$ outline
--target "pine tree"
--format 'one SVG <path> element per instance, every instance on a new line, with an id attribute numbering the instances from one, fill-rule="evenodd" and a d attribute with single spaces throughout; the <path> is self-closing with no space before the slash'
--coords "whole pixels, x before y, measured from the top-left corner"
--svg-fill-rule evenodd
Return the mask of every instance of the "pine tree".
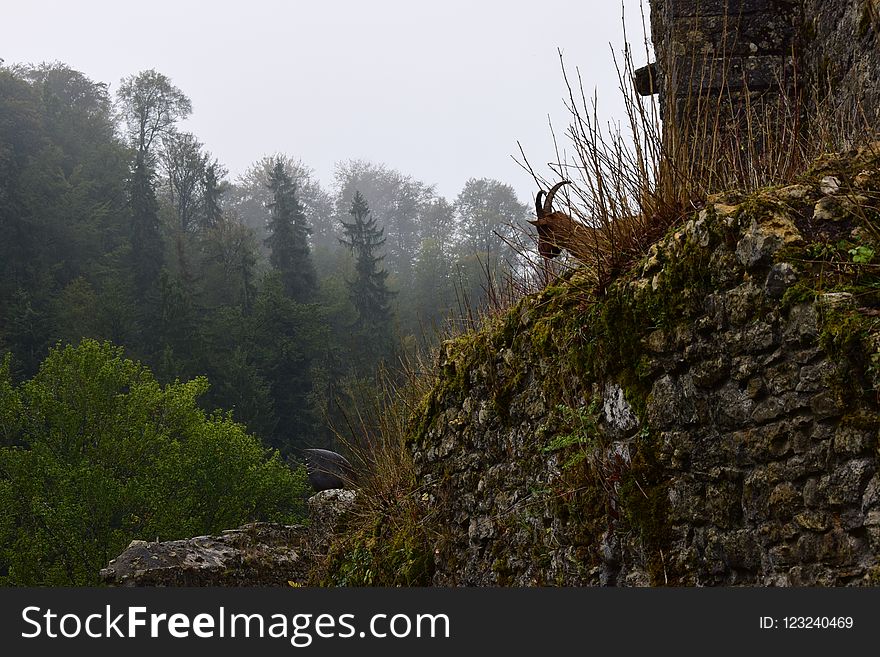
<path id="1" fill-rule="evenodd" d="M 353 352 L 360 355 L 361 365 L 370 368 L 389 355 L 391 350 L 391 318 L 390 301 L 393 293 L 388 290 L 386 283 L 388 273 L 380 266 L 385 255 L 377 255 L 378 249 L 384 245 L 383 229 L 378 228 L 364 198 L 356 191 L 351 207 L 352 223 L 342 222 L 345 237 L 340 241 L 351 249 L 355 259 L 355 279 L 348 282 L 350 300 L 358 313 L 353 327 L 358 346 Z"/>
<path id="2" fill-rule="evenodd" d="M 311 257 L 308 239 L 310 232 L 302 207 L 297 198 L 296 185 L 285 170 L 282 162 L 278 159 L 268 181 L 268 189 L 273 193 L 273 199 L 269 206 L 271 213 L 269 224 L 269 236 L 265 241 L 271 251 L 270 263 L 280 274 L 285 292 L 291 299 L 305 304 L 313 299 L 317 288 L 317 277 Z"/>
<path id="3" fill-rule="evenodd" d="M 311 444 L 318 429 L 319 417 L 314 382 L 315 357 L 327 342 L 323 317 L 318 304 L 301 304 L 290 298 L 285 291 L 278 272 L 273 270 L 264 277 L 259 295 L 255 301 L 252 318 L 254 353 L 254 362 L 261 376 L 270 387 L 277 424 L 269 438 L 271 444 L 287 455 Z"/>
<path id="4" fill-rule="evenodd" d="M 132 219 L 131 237 L 132 257 L 136 291 L 141 299 L 152 298 L 156 293 L 159 275 L 163 265 L 163 246 L 159 228 L 159 209 L 153 185 L 153 174 L 145 158 L 139 156 L 135 164 L 130 184 L 130 204 Z"/>
<path id="5" fill-rule="evenodd" d="M 123 79 L 117 92 L 120 103 L 121 115 L 128 129 L 128 135 L 136 153 L 131 182 L 130 201 L 132 216 L 132 231 L 131 240 L 137 292 L 142 298 L 155 292 L 163 262 L 163 250 L 159 229 L 158 208 L 153 181 L 155 156 L 154 147 L 156 142 L 172 133 L 177 120 L 186 118 L 191 112 L 191 102 L 167 77 L 152 69 Z"/>
<path id="6" fill-rule="evenodd" d="M 223 184 L 221 179 L 223 174 L 223 169 L 217 161 L 207 163 L 204 173 L 204 215 L 203 219 L 205 228 L 211 228 L 215 227 L 220 223 L 222 216 L 222 209 L 220 205 L 220 200 L 223 190 Z"/>

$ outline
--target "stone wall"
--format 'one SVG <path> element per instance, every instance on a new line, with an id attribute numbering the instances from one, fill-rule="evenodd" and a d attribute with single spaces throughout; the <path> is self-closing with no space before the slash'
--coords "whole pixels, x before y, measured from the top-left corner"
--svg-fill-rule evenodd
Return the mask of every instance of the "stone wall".
<path id="1" fill-rule="evenodd" d="M 834 124 L 843 125 L 866 122 L 875 126 L 880 125 L 880 0 L 804 0 L 803 5 L 801 64 L 805 79 L 813 91 L 813 102 L 818 103 Z"/>
<path id="2" fill-rule="evenodd" d="M 745 141 L 760 155 L 764 140 L 776 143 L 787 134 L 824 132 L 822 137 L 840 143 L 859 138 L 867 128 L 880 122 L 880 0 L 650 0 L 652 32 L 656 55 L 656 86 L 641 84 L 646 92 L 659 90 L 669 153 L 674 153 L 677 140 L 691 148 L 725 149 L 729 139 L 739 148 Z"/>
<path id="3" fill-rule="evenodd" d="M 746 197 L 730 194 L 713 197 L 705 208 L 655 246 L 639 266 L 598 299 L 580 273 L 529 298 L 479 332 L 445 343 L 438 360 L 439 379 L 424 406 L 413 447 L 437 585 L 734 585 L 838 585 L 880 583 L 880 411 L 880 331 L 878 295 L 853 292 L 869 282 L 864 271 L 845 265 L 856 245 L 879 249 L 864 220 L 880 210 L 880 143 L 856 155 L 819 161 L 803 183 Z"/>
<path id="4" fill-rule="evenodd" d="M 691 147 L 711 141 L 723 142 L 727 139 L 760 141 L 769 122 L 783 121 L 794 105 L 797 93 L 795 56 L 800 24 L 800 3 L 789 0 L 651 0 L 651 21 L 664 120 L 675 129 L 666 129 L 667 138 L 691 141 Z"/>
<path id="5" fill-rule="evenodd" d="M 667 88 L 674 87 L 672 93 L 680 98 L 705 90 L 716 92 L 721 89 L 761 91 L 778 87 L 781 80 L 791 80 L 793 47 L 797 37 L 800 12 L 798 2 L 782 0 L 652 0 L 651 5 L 652 34 L 655 50 Z"/>

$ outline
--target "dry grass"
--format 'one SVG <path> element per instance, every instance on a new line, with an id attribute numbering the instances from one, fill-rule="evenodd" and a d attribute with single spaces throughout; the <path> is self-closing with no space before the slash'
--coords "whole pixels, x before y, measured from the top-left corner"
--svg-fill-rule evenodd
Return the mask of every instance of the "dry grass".
<path id="1" fill-rule="evenodd" d="M 841 111 L 830 92 L 831 81 L 819 80 L 806 89 L 796 69 L 783 69 L 772 86 L 760 93 L 750 90 L 744 78 L 740 90 L 709 84 L 709 80 L 730 79 L 734 59 L 724 53 L 735 50 L 736 43 L 721 43 L 719 56 L 709 60 L 694 49 L 688 56 L 658 57 L 688 71 L 669 71 L 666 81 L 690 78 L 689 92 L 683 99 L 670 89 L 661 112 L 666 117 L 677 115 L 688 119 L 662 121 L 659 96 L 639 97 L 633 85 L 635 70 L 633 51 L 628 43 L 621 54 L 613 57 L 625 110 L 621 124 L 602 125 L 597 95 L 587 95 L 579 68 L 571 75 L 560 54 L 560 64 L 567 91 L 566 106 L 570 116 L 562 150 L 551 125 L 557 159 L 547 163 L 547 173 L 537 172 L 521 149 L 518 163 L 532 175 L 538 188 L 548 189 L 556 180 L 567 179 L 575 183 L 560 192 L 562 207 L 579 222 L 602 231 L 590 257 L 549 266 L 530 256 L 523 259 L 533 270 L 532 280 L 541 280 L 573 266 L 585 265 L 593 271 L 597 291 L 601 294 L 616 274 L 643 255 L 658 238 L 688 213 L 703 206 L 710 194 L 733 189 L 747 193 L 764 187 L 792 182 L 822 153 L 844 149 L 869 139 L 877 133 L 857 101 Z M 642 29 L 646 60 L 652 59 L 643 8 Z"/>
<path id="2" fill-rule="evenodd" d="M 517 256 L 500 280 L 492 267 L 484 266 L 486 307 L 477 308 L 465 296 L 459 296 L 459 316 L 440 329 L 438 342 L 476 328 L 505 311 L 525 295 L 540 289 L 574 268 L 588 267 L 595 286 L 584 294 L 601 294 L 615 276 L 642 256 L 654 242 L 689 213 L 703 206 L 710 195 L 729 188 L 747 192 L 766 186 L 788 183 L 801 174 L 818 154 L 847 146 L 873 131 L 858 108 L 848 113 L 845 122 L 821 100 L 804 107 L 802 98 L 832 98 L 816 89 L 801 90 L 796 79 L 778 81 L 778 102 L 766 103 L 746 88 L 743 103 L 728 89 L 692 94 L 677 108 L 698 121 L 662 124 L 658 97 L 639 97 L 632 82 L 635 66 L 630 46 L 614 61 L 626 112 L 622 124 L 602 125 L 598 97 L 586 93 L 579 69 L 571 75 L 560 55 L 560 64 L 567 91 L 566 106 L 570 116 L 563 149 L 553 134 L 556 156 L 541 173 L 532 166 L 522 149 L 519 164 L 532 174 L 538 188 L 548 189 L 559 178 L 574 182 L 557 195 L 558 206 L 584 225 L 600 229 L 604 236 L 587 263 L 564 256 L 553 262 L 538 257 L 534 235 L 523 229 L 507 243 Z M 433 357 L 425 348 L 405 355 L 394 371 L 381 378 L 380 393 L 362 403 L 358 414 L 339 435 L 359 473 L 360 494 L 346 530 L 318 572 L 321 584 L 430 584 L 432 556 L 427 551 L 439 537 L 427 535 L 431 511 L 422 497 L 407 440 L 418 405 L 437 381 Z M 695 52 L 690 62 L 706 76 L 719 75 L 712 67 L 730 64 L 700 60 Z M 650 56 L 648 38 L 644 37 L 646 54 Z"/>
<path id="3" fill-rule="evenodd" d="M 349 456 L 357 474 L 358 497 L 346 521 L 344 534 L 337 536 L 324 559 L 316 564 L 312 574 L 313 584 L 341 586 L 364 585 L 399 586 L 429 585 L 433 569 L 429 537 L 426 529 L 430 515 L 417 484 L 415 469 L 407 438 L 412 419 L 419 403 L 433 382 L 433 368 L 421 350 L 397 366 L 396 371 L 381 371 L 377 377 L 377 385 L 371 394 L 360 395 L 357 417 L 347 418 L 346 427 L 335 430 L 337 441 Z"/>

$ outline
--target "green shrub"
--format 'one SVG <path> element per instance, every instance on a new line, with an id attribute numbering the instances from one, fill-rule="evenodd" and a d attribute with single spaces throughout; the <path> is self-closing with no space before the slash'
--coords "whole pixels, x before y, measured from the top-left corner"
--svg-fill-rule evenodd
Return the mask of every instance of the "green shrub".
<path id="1" fill-rule="evenodd" d="M 133 539 L 168 540 L 215 532 L 253 520 L 296 522 L 303 517 L 304 476 L 288 468 L 275 451 L 268 451 L 227 414 L 206 415 L 195 402 L 209 387 L 204 378 L 161 386 L 147 368 L 124 357 L 121 348 L 88 340 L 77 346 L 55 347 L 32 379 L 17 386 L 11 382 L 8 356 L 0 371 L 0 583 L 10 585 L 93 585 L 99 582 L 99 571 Z"/>

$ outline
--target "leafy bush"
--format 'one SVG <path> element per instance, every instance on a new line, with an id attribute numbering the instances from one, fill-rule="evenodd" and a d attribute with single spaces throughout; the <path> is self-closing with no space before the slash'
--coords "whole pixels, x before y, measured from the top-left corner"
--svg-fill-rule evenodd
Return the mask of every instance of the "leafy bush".
<path id="1" fill-rule="evenodd" d="M 0 583 L 11 585 L 96 585 L 99 571 L 134 538 L 168 540 L 215 532 L 253 520 L 295 522 L 303 516 L 304 472 L 290 470 L 275 451 L 268 451 L 228 414 L 205 414 L 195 402 L 209 387 L 204 378 L 161 386 L 147 368 L 124 357 L 121 348 L 87 339 L 78 346 L 55 347 L 32 379 L 16 387 L 11 380 L 9 356 L 0 367 Z"/>

